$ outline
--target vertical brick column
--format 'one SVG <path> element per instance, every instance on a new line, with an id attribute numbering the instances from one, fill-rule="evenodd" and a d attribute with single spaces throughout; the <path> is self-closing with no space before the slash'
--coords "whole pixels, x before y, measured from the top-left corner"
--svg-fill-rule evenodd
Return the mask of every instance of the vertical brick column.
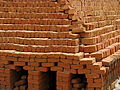
<path id="1" fill-rule="evenodd" d="M 4 89 L 5 88 L 7 90 L 12 90 L 14 81 L 13 76 L 13 71 L 9 69 L 0 68 L 0 89 Z"/>
<path id="2" fill-rule="evenodd" d="M 57 85 L 57 90 L 70 90 L 71 88 L 71 82 L 72 74 L 65 72 L 57 72 L 57 83 L 56 81 Z"/>
<path id="3" fill-rule="evenodd" d="M 28 90 L 47 90 L 49 87 L 49 74 L 38 71 L 28 71 Z"/>

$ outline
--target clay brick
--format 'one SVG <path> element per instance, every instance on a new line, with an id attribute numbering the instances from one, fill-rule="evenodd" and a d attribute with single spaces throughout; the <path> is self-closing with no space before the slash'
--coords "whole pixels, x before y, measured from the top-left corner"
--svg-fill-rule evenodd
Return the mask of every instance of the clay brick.
<path id="1" fill-rule="evenodd" d="M 64 69 L 62 67 L 54 66 L 56 67 L 51 67 L 51 71 L 62 71 Z"/>
<path id="2" fill-rule="evenodd" d="M 65 63 L 59 62 L 58 61 L 58 65 L 59 67 L 68 68 L 70 69 L 70 65 Z"/>
<path id="3" fill-rule="evenodd" d="M 27 58 L 18 58 L 18 61 L 23 62 L 28 62 L 30 60 Z"/>
<path id="4" fill-rule="evenodd" d="M 84 48 L 84 52 L 89 53 L 96 52 L 97 50 L 97 46 L 95 45 L 88 45 L 90 46 L 85 46 Z"/>
<path id="5" fill-rule="evenodd" d="M 85 29 L 82 27 L 77 27 L 79 28 L 74 28 L 72 29 L 72 33 L 78 33 L 85 32 Z"/>
<path id="6" fill-rule="evenodd" d="M 92 37 L 94 38 L 84 38 L 81 40 L 82 44 L 89 45 L 96 44 L 97 42 L 97 37 Z"/>
<path id="7" fill-rule="evenodd" d="M 105 67 L 101 67 L 100 70 L 93 70 L 91 71 L 97 74 L 104 74 L 108 71 L 107 70 Z"/>
<path id="8" fill-rule="evenodd" d="M 51 67 L 55 65 L 55 63 L 42 63 L 41 65 L 44 67 Z"/>
<path id="9" fill-rule="evenodd" d="M 97 45 L 97 49 L 99 50 L 104 49 L 104 44 L 102 43 L 97 43 L 99 44 L 95 44 Z"/>
<path id="10" fill-rule="evenodd" d="M 65 71 L 75 74 L 77 73 L 77 70 L 73 69 L 64 68 L 64 72 Z"/>
<path id="11" fill-rule="evenodd" d="M 84 45 L 80 45 L 79 47 L 79 51 L 82 52 L 84 52 Z"/>
<path id="12" fill-rule="evenodd" d="M 35 68 L 31 66 L 24 66 L 23 69 L 28 70 L 34 70 Z"/>
<path id="13" fill-rule="evenodd" d="M 80 60 L 80 64 L 83 64 L 81 65 L 86 64 L 92 64 L 96 62 L 96 59 L 94 58 L 84 58 Z"/>
<path id="14" fill-rule="evenodd" d="M 95 87 L 99 88 L 103 85 L 100 83 L 90 83 L 89 82 L 88 87 L 94 87 L 95 89 Z"/>
<path id="15" fill-rule="evenodd" d="M 38 62 L 47 62 L 47 60 L 43 58 L 42 59 L 40 58 L 35 58 L 35 61 Z"/>
<path id="16" fill-rule="evenodd" d="M 92 68 L 96 69 L 100 69 L 102 67 L 102 63 L 101 62 L 98 62 L 94 63 Z"/>
<path id="17" fill-rule="evenodd" d="M 25 66 L 27 64 L 24 62 L 14 62 L 14 65 L 17 66 Z"/>
<path id="18" fill-rule="evenodd" d="M 74 69 L 82 69 L 82 65 L 71 65 L 71 68 Z"/>
<path id="19" fill-rule="evenodd" d="M 90 78 L 91 79 L 96 78 L 100 78 L 100 75 L 98 74 L 86 74 L 86 78 Z"/>
<path id="20" fill-rule="evenodd" d="M 94 82 L 97 82 L 102 83 L 102 79 L 101 78 L 99 79 L 94 79 Z"/>
<path id="21" fill-rule="evenodd" d="M 60 59 L 60 61 L 66 64 L 72 64 L 73 60 L 69 59 Z"/>
<path id="22" fill-rule="evenodd" d="M 91 71 L 88 69 L 78 69 L 78 74 L 89 74 Z"/>
<path id="23" fill-rule="evenodd" d="M 13 69 L 14 71 L 15 67 L 14 65 L 7 65 L 6 68 L 11 69 Z"/>
<path id="24" fill-rule="evenodd" d="M 31 66 L 40 66 L 40 63 L 36 62 L 29 62 L 28 65 Z"/>
<path id="25" fill-rule="evenodd" d="M 73 64 L 79 64 L 80 62 L 81 61 L 75 60 L 73 60 Z"/>
<path id="26" fill-rule="evenodd" d="M 85 53 L 84 58 L 88 58 L 91 57 L 89 53 Z"/>
<path id="27" fill-rule="evenodd" d="M 33 75 L 37 75 L 38 76 L 42 74 L 38 71 L 29 71 L 28 74 Z"/>
<path id="28" fill-rule="evenodd" d="M 47 59 L 48 62 L 59 62 L 59 59 Z"/>
<path id="29" fill-rule="evenodd" d="M 82 83 L 80 84 L 74 84 L 73 87 L 78 88 L 84 87 L 84 84 Z"/>
<path id="30" fill-rule="evenodd" d="M 95 57 L 97 61 L 101 60 L 103 57 L 103 53 L 101 52 L 94 52 L 96 53 L 92 53 L 91 56 L 91 57 Z"/>
<path id="31" fill-rule="evenodd" d="M 94 81 L 94 79 L 87 78 L 87 82 L 89 83 L 93 83 Z"/>

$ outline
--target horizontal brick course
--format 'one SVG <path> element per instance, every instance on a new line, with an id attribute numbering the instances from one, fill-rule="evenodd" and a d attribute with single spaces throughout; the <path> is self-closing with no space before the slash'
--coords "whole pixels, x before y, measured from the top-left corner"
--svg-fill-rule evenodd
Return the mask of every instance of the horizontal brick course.
<path id="1" fill-rule="evenodd" d="M 22 85 L 23 83 L 28 82 L 28 90 L 49 90 L 47 89 L 56 90 L 87 90 L 85 89 L 92 90 L 106 90 L 110 90 L 114 88 L 110 88 L 112 82 L 120 76 L 120 72 L 119 68 L 120 62 L 119 63 L 120 55 L 119 47 L 120 35 L 120 28 L 119 21 L 120 23 L 119 1 L 115 0 L 114 1 L 100 0 L 99 1 L 95 0 L 84 0 L 86 1 L 78 0 L 19 0 L 0 0 L 0 89 L 13 90 L 26 90 L 27 85 Z M 15 72 L 17 71 L 19 66 L 28 72 L 28 76 L 26 80 L 15 81 L 19 75 Z"/>

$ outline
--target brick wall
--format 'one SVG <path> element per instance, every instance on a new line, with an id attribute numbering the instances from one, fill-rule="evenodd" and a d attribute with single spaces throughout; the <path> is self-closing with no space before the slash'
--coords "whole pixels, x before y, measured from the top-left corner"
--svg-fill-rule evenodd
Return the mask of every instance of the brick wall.
<path id="1" fill-rule="evenodd" d="M 23 69 L 28 71 L 28 90 L 47 90 L 51 89 L 62 90 L 80 90 L 78 89 L 87 90 L 107 90 L 112 88 L 110 86 L 113 81 L 119 77 L 120 73 L 119 63 L 120 55 L 119 57 L 120 51 L 119 52 L 120 45 L 119 40 L 120 32 L 120 11 L 119 5 L 120 7 L 120 1 L 116 0 L 83 0 L 0 0 L 0 74 L 0 88 L 4 88 L 10 90 L 19 90 L 17 89 L 23 90 L 23 88 L 21 87 L 14 88 L 15 78 L 15 71 L 18 66 L 22 67 Z"/>

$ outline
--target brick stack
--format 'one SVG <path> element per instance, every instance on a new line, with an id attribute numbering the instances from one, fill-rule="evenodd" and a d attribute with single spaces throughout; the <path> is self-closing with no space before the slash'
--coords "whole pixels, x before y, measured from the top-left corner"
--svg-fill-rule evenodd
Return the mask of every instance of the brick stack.
<path id="1" fill-rule="evenodd" d="M 119 47 L 120 49 L 120 37 L 119 39 L 120 33 L 120 10 L 119 6 L 120 4 L 118 0 L 109 0 L 111 1 L 105 0 L 67 0 L 0 0 L 0 61 L 0 89 L 3 88 L 10 90 L 20 90 L 18 89 L 24 90 L 28 86 L 28 90 L 63 90 L 106 90 L 110 87 L 111 83 L 115 81 L 120 74 L 120 70 L 119 66 L 120 54 Z M 29 85 L 23 84 L 16 85 L 16 78 L 14 78 L 20 74 L 15 73 L 17 67 L 21 67 L 25 70 L 28 71 L 26 81 Z"/>
<path id="2" fill-rule="evenodd" d="M 15 76 L 13 71 L 9 69 L 0 68 L 0 88 L 2 89 L 6 88 L 6 90 L 11 90 L 9 89 L 13 88 L 13 87 L 14 81 L 13 83 L 14 79 L 13 76 Z"/>
<path id="3" fill-rule="evenodd" d="M 80 75 L 76 76 L 73 76 L 73 77 L 71 81 L 72 86 L 72 90 L 86 90 L 86 87 L 85 87 L 87 83 L 85 82 L 87 82 L 85 78 L 85 76 L 84 78 L 82 74 L 81 76 L 83 77 L 79 77 Z"/>
<path id="4" fill-rule="evenodd" d="M 119 59 L 120 61 L 120 55 L 119 57 L 120 51 L 118 50 L 117 52 L 110 56 L 102 60 L 102 63 L 104 67 L 107 67 L 107 72 L 103 77 L 104 82 L 105 80 L 104 85 L 104 87 L 110 89 L 112 89 L 113 86 L 110 84 L 114 83 L 114 82 L 120 75 L 120 68 L 119 67 L 120 63 Z M 115 70 L 115 68 L 116 68 L 116 69 Z"/>
<path id="5" fill-rule="evenodd" d="M 38 71 L 30 71 L 28 75 L 29 75 L 28 78 L 28 90 L 35 90 L 33 89 L 40 90 L 42 87 L 43 90 L 47 90 L 49 87 L 48 88 L 49 82 L 48 84 L 49 80 L 47 73 L 46 75 Z M 42 82 L 43 82 L 43 83 L 42 84 Z"/>
<path id="6" fill-rule="evenodd" d="M 50 72 L 44 73 L 46 72 L 34 71 L 29 71 L 28 74 L 28 90 L 32 90 L 36 89 L 37 90 L 42 90 L 40 89 L 45 90 L 51 90 L 49 89 L 55 90 L 56 86 L 54 86 L 54 83 L 57 83 L 55 81 L 55 77 L 56 75 L 53 71 L 52 73 Z M 51 79 L 51 74 L 53 76 Z"/>
<path id="7" fill-rule="evenodd" d="M 72 86 L 71 85 L 72 74 L 71 74 L 67 72 L 57 72 L 57 90 L 64 90 L 62 89 L 67 90 L 71 90 Z"/>

